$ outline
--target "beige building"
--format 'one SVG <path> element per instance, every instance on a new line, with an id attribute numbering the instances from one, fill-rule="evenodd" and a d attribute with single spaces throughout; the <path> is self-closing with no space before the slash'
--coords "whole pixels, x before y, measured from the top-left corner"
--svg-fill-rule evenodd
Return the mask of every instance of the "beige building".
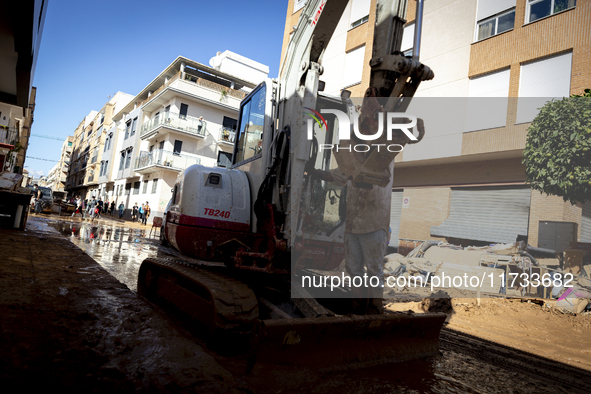
<path id="1" fill-rule="evenodd" d="M 48 175 L 48 186 L 54 191 L 65 191 L 67 182 L 70 161 L 73 148 L 73 136 L 68 136 L 65 140 L 62 146 L 60 158 L 58 162 L 50 171 Z"/>
<path id="2" fill-rule="evenodd" d="M 72 153 L 66 186 L 69 198 L 78 195 L 83 199 L 89 199 L 94 196 L 98 198 L 100 193 L 99 180 L 103 153 L 105 149 L 105 143 L 108 139 L 108 132 L 112 127 L 114 113 L 129 103 L 133 96 L 122 92 L 118 92 L 98 111 L 91 111 L 81 122 L 74 132 Z"/>
<path id="3" fill-rule="evenodd" d="M 528 128 L 539 107 L 550 98 L 579 94 L 591 86 L 591 0 L 561 2 L 548 0 L 452 0 L 447 1 L 425 1 L 420 60 L 435 71 L 435 79 L 421 83 L 409 110 L 417 110 L 411 106 L 437 97 L 441 104 L 463 99 L 467 107 L 482 115 L 474 125 L 467 120 L 462 128 L 429 124 L 429 113 L 425 114 L 426 136 L 419 144 L 405 147 L 404 152 L 396 157 L 391 220 L 392 242 L 403 254 L 425 239 L 437 239 L 466 244 L 482 244 L 527 239 L 530 245 L 562 250 L 565 239 L 591 242 L 591 203 L 575 205 L 563 202 L 561 197 L 546 197 L 526 186 L 525 166 L 521 163 Z M 322 59 L 326 93 L 338 95 L 343 88 L 351 91 L 353 97 L 361 97 L 368 86 L 376 0 L 350 0 Z M 292 31 L 306 1 L 289 0 L 288 4 L 282 58 Z M 401 52 L 408 54 L 413 44 L 415 1 L 409 0 Z"/>

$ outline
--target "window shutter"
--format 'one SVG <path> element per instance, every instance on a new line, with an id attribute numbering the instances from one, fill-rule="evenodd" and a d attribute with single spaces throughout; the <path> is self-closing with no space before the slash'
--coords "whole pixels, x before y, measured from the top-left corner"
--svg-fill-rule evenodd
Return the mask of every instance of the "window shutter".
<path id="1" fill-rule="evenodd" d="M 403 52 L 413 48 L 414 42 L 414 37 L 415 25 L 414 23 L 412 24 L 404 27 L 402 42 L 400 51 Z"/>
<path id="2" fill-rule="evenodd" d="M 531 122 L 539 112 L 538 108 L 542 107 L 549 99 L 554 98 L 559 99 L 570 96 L 570 89 L 572 61 L 572 52 L 541 60 L 528 63 L 521 66 L 520 76 L 519 97 L 517 116 L 517 123 Z"/>
<path id="3" fill-rule="evenodd" d="M 345 56 L 345 64 L 343 80 L 343 88 L 354 85 L 361 82 L 363 70 L 365 50 L 365 45 L 344 54 Z"/>
<path id="4" fill-rule="evenodd" d="M 469 97 L 467 109 L 466 127 L 466 131 L 471 131 L 482 130 L 499 127 L 503 127 L 506 125 L 508 102 L 509 89 L 510 69 L 505 70 L 470 79 L 469 86 Z"/>
<path id="5" fill-rule="evenodd" d="M 477 8 L 477 22 L 516 6 L 516 0 L 479 0 Z"/>
<path id="6" fill-rule="evenodd" d="M 370 0 L 352 0 L 350 18 L 350 24 L 368 15 L 370 11 Z"/>

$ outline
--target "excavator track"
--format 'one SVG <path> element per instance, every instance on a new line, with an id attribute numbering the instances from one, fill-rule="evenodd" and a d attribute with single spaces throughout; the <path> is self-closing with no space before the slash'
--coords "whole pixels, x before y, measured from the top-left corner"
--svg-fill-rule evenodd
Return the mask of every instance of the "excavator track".
<path id="1" fill-rule="evenodd" d="M 213 333 L 236 334 L 250 334 L 259 315 L 257 298 L 254 293 L 246 284 L 225 275 L 200 268 L 197 264 L 175 259 L 149 258 L 142 262 L 138 276 L 138 294 L 152 303 L 167 309 L 171 307 L 182 315 Z"/>

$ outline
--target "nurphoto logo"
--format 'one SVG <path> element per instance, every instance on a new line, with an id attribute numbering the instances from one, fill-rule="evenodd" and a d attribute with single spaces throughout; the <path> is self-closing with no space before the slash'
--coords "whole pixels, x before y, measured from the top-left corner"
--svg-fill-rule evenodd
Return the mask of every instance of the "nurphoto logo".
<path id="1" fill-rule="evenodd" d="M 314 132 L 314 121 L 322 129 L 328 130 L 328 125 L 326 120 L 321 114 L 331 114 L 335 115 L 338 121 L 338 137 L 339 141 L 351 140 L 351 130 L 358 139 L 364 141 L 375 141 L 382 138 L 385 129 L 387 141 L 393 141 L 393 130 L 401 130 L 411 141 L 417 141 L 417 137 L 413 135 L 411 129 L 417 125 L 417 117 L 411 114 L 396 112 L 378 113 L 377 118 L 377 130 L 372 134 L 364 134 L 359 131 L 359 114 L 356 112 L 352 114 L 353 122 L 353 127 L 351 127 L 351 119 L 345 112 L 334 109 L 321 109 L 320 112 L 314 110 L 306 107 L 307 113 L 311 118 L 307 120 L 307 139 L 312 141 Z M 399 144 L 373 143 L 374 144 L 361 143 L 344 146 L 329 144 L 319 144 L 319 151 L 325 150 L 367 152 L 373 148 L 377 148 L 378 152 L 382 149 L 391 152 L 402 152 L 403 146 Z M 408 119 L 411 122 L 403 122 Z"/>

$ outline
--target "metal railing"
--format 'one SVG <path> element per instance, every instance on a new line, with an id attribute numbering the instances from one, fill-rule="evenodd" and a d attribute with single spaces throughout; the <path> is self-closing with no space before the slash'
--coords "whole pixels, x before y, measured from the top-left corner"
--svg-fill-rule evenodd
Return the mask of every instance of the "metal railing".
<path id="1" fill-rule="evenodd" d="M 192 165 L 201 163 L 201 158 L 196 156 L 183 154 L 178 154 L 173 152 L 160 149 L 157 149 L 150 152 L 145 151 L 141 151 L 136 159 L 135 170 L 157 165 L 182 170 Z"/>
<path id="2" fill-rule="evenodd" d="M 0 143 L 6 144 L 15 146 L 18 139 L 18 129 L 14 127 L 12 127 L 0 126 Z"/>
<path id="3" fill-rule="evenodd" d="M 186 116 L 181 116 L 176 113 L 164 113 L 154 117 L 147 122 L 143 124 L 141 128 L 140 137 L 144 136 L 160 126 L 166 126 L 192 134 L 203 136 L 205 136 L 206 126 L 206 122 L 197 118 Z"/>
<path id="4" fill-rule="evenodd" d="M 234 129 L 226 127 L 221 127 L 220 130 L 220 141 L 231 143 L 233 144 L 235 140 L 236 131 Z"/>

